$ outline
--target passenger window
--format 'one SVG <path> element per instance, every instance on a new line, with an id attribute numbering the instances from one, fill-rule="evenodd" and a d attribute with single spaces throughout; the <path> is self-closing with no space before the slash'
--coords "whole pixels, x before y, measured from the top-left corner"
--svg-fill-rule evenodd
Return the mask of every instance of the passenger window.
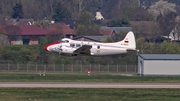
<path id="1" fill-rule="evenodd" d="M 100 49 L 100 46 L 97 46 L 97 49 Z"/>
<path id="2" fill-rule="evenodd" d="M 75 47 L 75 44 L 70 44 L 70 47 Z"/>
<path id="3" fill-rule="evenodd" d="M 81 45 L 80 44 L 76 44 L 76 47 L 80 47 Z"/>

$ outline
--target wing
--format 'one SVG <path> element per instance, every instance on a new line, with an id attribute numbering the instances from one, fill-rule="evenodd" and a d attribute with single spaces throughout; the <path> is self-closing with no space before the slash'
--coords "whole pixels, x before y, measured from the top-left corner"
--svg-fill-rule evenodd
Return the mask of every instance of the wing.
<path id="1" fill-rule="evenodd" d="M 76 54 L 83 54 L 90 55 L 90 49 L 93 47 L 89 45 L 84 45 L 82 46 L 73 52 Z"/>

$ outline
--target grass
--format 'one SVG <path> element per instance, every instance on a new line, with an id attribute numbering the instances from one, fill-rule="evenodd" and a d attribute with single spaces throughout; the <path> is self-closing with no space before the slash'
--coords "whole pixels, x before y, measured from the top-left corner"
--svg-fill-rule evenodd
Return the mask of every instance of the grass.
<path id="1" fill-rule="evenodd" d="M 127 88 L 121 89 L 103 89 L 75 88 L 0 88 L 0 101 L 54 101 L 179 101 L 180 99 L 180 89 L 125 89 Z M 92 73 L 89 77 L 87 74 L 83 73 L 62 73 L 54 72 L 52 73 L 48 72 L 44 77 L 43 74 L 39 75 L 39 73 L 31 72 L 33 73 L 27 72 L 0 72 L 0 82 L 109 82 L 130 83 L 180 83 L 180 77 L 178 76 L 148 76 L 144 77 L 134 76 L 122 76 L 118 74 L 114 73 Z"/>
<path id="2" fill-rule="evenodd" d="M 113 74 L 109 73 L 108 74 L 104 73 L 97 73 L 91 74 L 89 77 L 87 74 L 81 73 L 46 73 L 44 77 L 42 73 L 40 77 L 40 75 L 39 73 L 35 73 L 19 72 L 0 72 L 0 82 L 106 82 L 113 83 L 111 82 L 122 83 L 132 83 L 130 82 L 137 83 L 180 83 L 180 77 L 178 76 L 147 76 L 143 77 L 137 76 L 122 76 L 118 74 L 118 75 Z"/>
<path id="3" fill-rule="evenodd" d="M 0 88 L 0 95 L 1 101 L 11 101 L 9 100 L 16 101 L 26 101 L 30 100 L 35 101 L 36 98 L 36 101 L 179 101 L 180 99 L 180 89 L 79 89 L 61 88 L 57 89 L 49 88 Z"/>

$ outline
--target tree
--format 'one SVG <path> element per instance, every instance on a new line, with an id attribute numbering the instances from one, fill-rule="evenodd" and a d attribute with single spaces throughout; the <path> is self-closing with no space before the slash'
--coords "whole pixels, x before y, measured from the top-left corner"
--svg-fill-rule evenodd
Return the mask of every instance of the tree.
<path id="1" fill-rule="evenodd" d="M 36 22 L 35 21 L 35 25 L 39 27 L 46 28 L 46 29 L 50 26 L 50 22 L 47 20 L 40 20 Z"/>
<path id="2" fill-rule="evenodd" d="M 158 0 L 158 1 L 154 3 L 154 4 L 149 7 L 148 11 L 152 13 L 155 17 L 155 20 L 158 16 L 162 15 L 167 14 L 167 10 L 169 12 L 176 12 L 176 4 L 170 3 L 169 4 L 167 0 Z"/>
<path id="3" fill-rule="evenodd" d="M 91 7 L 92 2 L 96 2 L 98 0 L 71 0 L 67 1 L 69 0 L 64 0 L 64 2 L 62 4 L 66 5 L 67 8 L 71 13 L 73 17 L 73 19 L 77 19 L 81 16 L 82 12 L 89 11 L 86 9 L 93 9 L 93 7 Z"/>
<path id="4" fill-rule="evenodd" d="M 179 5 L 180 5 L 180 1 L 178 0 L 168 0 L 168 2 L 175 3 Z"/>
<path id="5" fill-rule="evenodd" d="M 165 15 L 162 14 L 161 13 L 159 17 L 158 15 L 157 22 L 159 23 L 161 31 L 162 32 L 161 35 L 166 36 L 168 36 L 168 40 L 169 39 L 169 35 L 171 31 L 175 28 L 176 22 L 175 20 L 177 15 L 175 14 L 177 13 L 173 12 L 168 11 L 163 14 Z"/>
<path id="6" fill-rule="evenodd" d="M 52 17 L 55 21 L 62 21 L 67 20 L 71 18 L 71 15 L 69 11 L 59 2 L 56 6 L 54 10 L 54 13 Z"/>
<path id="7" fill-rule="evenodd" d="M 8 25 L 2 28 L 6 33 L 8 37 L 10 42 L 13 40 L 16 40 L 17 35 L 21 35 L 22 31 L 18 26 L 10 25 Z"/>
<path id="8" fill-rule="evenodd" d="M 47 46 L 47 39 L 44 37 L 40 37 L 39 40 L 40 41 L 39 46 L 39 51 L 40 49 L 38 59 L 39 61 L 38 62 L 46 64 L 48 63 L 48 58 L 49 60 L 48 54 L 44 48 L 46 44 Z"/>
<path id="9" fill-rule="evenodd" d="M 23 18 L 23 6 L 21 2 L 19 3 L 15 3 L 17 4 L 13 7 L 12 18 L 16 18 L 19 19 Z"/>
<path id="10" fill-rule="evenodd" d="M 99 28 L 100 30 L 99 26 L 93 23 L 93 17 L 91 13 L 85 12 L 84 14 L 83 12 L 78 21 L 77 29 L 76 30 L 76 34 L 79 35 L 95 35 L 99 34 Z"/>
<path id="11" fill-rule="evenodd" d="M 143 37 L 147 40 L 153 42 L 155 42 L 157 38 L 159 38 L 161 35 L 159 25 L 158 23 L 150 21 L 134 21 L 136 22 L 132 22 L 131 25 L 132 28 L 134 33 L 136 33 L 136 38 L 141 37 Z"/>
<path id="12" fill-rule="evenodd" d="M 63 24 L 61 23 L 56 24 L 52 25 L 50 29 L 49 28 L 50 32 L 48 36 L 47 35 L 48 43 L 53 43 L 51 42 L 57 41 L 64 37 L 63 28 Z"/>

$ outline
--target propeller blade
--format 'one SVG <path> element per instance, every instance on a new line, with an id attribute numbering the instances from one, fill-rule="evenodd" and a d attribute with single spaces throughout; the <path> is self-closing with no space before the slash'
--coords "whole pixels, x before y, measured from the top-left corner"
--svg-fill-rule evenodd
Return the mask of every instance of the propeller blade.
<path id="1" fill-rule="evenodd" d="M 58 49 L 59 49 L 59 58 L 61 56 L 62 48 L 61 44 Z"/>

